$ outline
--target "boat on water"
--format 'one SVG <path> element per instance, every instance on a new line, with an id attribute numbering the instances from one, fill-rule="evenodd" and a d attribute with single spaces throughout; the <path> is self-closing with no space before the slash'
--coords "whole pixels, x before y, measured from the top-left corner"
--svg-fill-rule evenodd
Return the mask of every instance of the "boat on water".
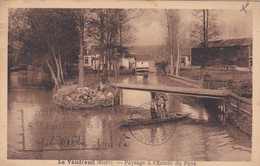
<path id="1" fill-rule="evenodd" d="M 144 125 L 158 123 L 163 123 L 172 121 L 176 121 L 184 119 L 189 117 L 190 115 L 190 113 L 177 113 L 169 115 L 168 116 L 167 118 L 155 118 L 157 119 L 145 118 L 147 119 L 141 118 L 129 119 L 121 121 L 121 126 L 127 126 Z"/>

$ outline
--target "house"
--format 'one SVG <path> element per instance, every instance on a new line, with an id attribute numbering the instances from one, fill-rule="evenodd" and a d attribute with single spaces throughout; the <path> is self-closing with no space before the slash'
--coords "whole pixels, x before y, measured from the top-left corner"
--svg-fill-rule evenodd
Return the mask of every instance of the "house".
<path id="1" fill-rule="evenodd" d="M 90 47 L 90 49 L 86 50 L 88 51 L 84 53 L 84 67 L 88 69 L 97 70 L 100 68 L 100 70 L 102 70 L 102 66 L 104 65 L 101 65 L 99 49 L 98 45 L 94 45 Z"/>
<path id="2" fill-rule="evenodd" d="M 147 46 L 133 46 L 129 48 L 129 52 L 133 55 L 135 56 L 136 66 L 136 71 L 140 70 L 141 71 L 157 72 L 156 71 L 156 69 L 154 65 L 155 61 L 155 58 L 160 56 L 161 54 L 162 46 L 158 45 L 151 45 Z"/>
<path id="3" fill-rule="evenodd" d="M 124 68 L 125 67 L 127 69 L 134 69 L 136 64 L 136 60 L 135 56 L 130 54 L 127 54 L 125 55 L 121 58 L 120 65 L 119 64 L 120 68 Z"/>
<path id="4" fill-rule="evenodd" d="M 88 52 L 84 52 L 84 67 L 88 69 L 97 70 L 99 69 L 99 65 L 101 68 L 102 66 L 100 63 L 100 55 L 99 50 L 97 45 L 93 45 L 95 46 L 91 46 L 89 50 L 86 51 Z"/>
<path id="5" fill-rule="evenodd" d="M 84 67 L 89 68 L 87 69 L 98 70 L 100 63 L 99 59 L 100 57 L 100 55 L 98 54 L 94 54 L 90 55 L 84 55 Z M 101 68 L 102 66 L 102 65 L 100 66 Z"/>
<path id="6" fill-rule="evenodd" d="M 206 66 L 223 65 L 235 65 L 241 67 L 251 67 L 252 65 L 252 38 L 241 38 L 239 39 L 231 39 L 223 40 L 209 41 L 208 44 L 208 48 L 204 49 L 201 44 L 191 49 L 192 65 L 193 66 L 198 66 L 202 65 L 204 59 Z"/>
<path id="7" fill-rule="evenodd" d="M 156 70 L 155 66 L 154 65 L 155 62 L 165 61 L 170 58 L 169 57 L 168 49 L 166 45 L 151 45 L 147 46 L 136 46 L 130 47 L 129 52 L 130 52 L 136 55 L 136 67 L 141 66 L 145 67 L 145 65 L 149 65 L 149 71 L 155 72 Z M 189 41 L 185 41 L 181 48 L 179 53 L 180 55 L 180 66 L 191 66 L 191 49 Z M 174 62 L 175 64 L 176 66 L 176 62 Z"/>
<path id="8" fill-rule="evenodd" d="M 189 47 L 185 47 L 187 48 L 180 48 L 180 53 L 179 51 L 180 57 L 180 66 L 191 66 L 191 48 Z"/>
<path id="9" fill-rule="evenodd" d="M 102 64 L 102 60 L 99 52 L 99 46 L 97 45 L 93 45 L 87 52 L 84 56 L 84 64 L 85 68 L 95 70 L 102 70 L 103 65 Z M 122 68 L 124 67 L 128 69 L 135 68 L 135 57 L 127 52 L 126 48 L 123 48 L 122 54 L 122 57 L 118 59 L 119 67 Z M 110 70 L 114 70 L 116 67 L 116 63 L 117 61 L 114 56 L 109 65 L 108 63 L 108 66 Z M 119 57 L 119 46 L 115 46 L 115 51 L 118 55 Z M 122 50 L 122 47 L 120 47 L 121 48 Z"/>
<path id="10" fill-rule="evenodd" d="M 155 69 L 153 58 L 151 54 L 134 54 L 135 56 L 135 68 L 138 73 L 138 71 L 143 72 L 147 71 L 151 72 L 155 72 L 156 71 L 156 67 Z"/>

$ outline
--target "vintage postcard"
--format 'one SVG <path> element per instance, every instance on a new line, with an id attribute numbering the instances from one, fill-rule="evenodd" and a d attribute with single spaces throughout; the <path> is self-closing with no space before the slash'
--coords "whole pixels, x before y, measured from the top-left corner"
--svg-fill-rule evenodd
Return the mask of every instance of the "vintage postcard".
<path id="1" fill-rule="evenodd" d="M 251 1 L 213 1 L 209 2 L 193 1 L 82 1 L 78 0 L 58 1 L 0 0 L 1 75 L 1 156 L 0 165 L 78 165 L 175 166 L 226 165 L 256 166 L 260 164 L 259 155 L 259 82 L 259 70 L 260 3 Z"/>

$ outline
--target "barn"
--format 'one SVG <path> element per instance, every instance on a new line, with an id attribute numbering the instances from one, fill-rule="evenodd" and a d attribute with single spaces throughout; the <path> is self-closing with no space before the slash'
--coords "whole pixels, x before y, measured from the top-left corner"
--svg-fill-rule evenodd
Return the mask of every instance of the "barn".
<path id="1" fill-rule="evenodd" d="M 197 47 L 192 48 L 191 51 L 192 63 L 191 61 L 192 66 L 201 66 L 203 62 L 204 59 L 205 61 L 206 66 L 223 65 L 235 65 L 241 67 L 252 67 L 252 38 L 241 38 L 239 39 L 232 39 L 222 40 L 210 41 L 209 40 L 207 49 L 204 49 L 200 43 Z M 205 54 L 205 56 L 203 56 L 203 51 Z"/>

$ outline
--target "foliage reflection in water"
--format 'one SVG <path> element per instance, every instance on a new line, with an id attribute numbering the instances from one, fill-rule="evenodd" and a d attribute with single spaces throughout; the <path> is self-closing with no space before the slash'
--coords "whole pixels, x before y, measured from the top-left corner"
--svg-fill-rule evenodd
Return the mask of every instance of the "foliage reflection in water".
<path id="1" fill-rule="evenodd" d="M 94 110 L 61 110 L 51 105 L 51 91 L 43 90 L 9 90 L 8 102 L 8 159 L 56 159 L 60 158 L 67 159 L 100 159 L 129 160 L 177 160 L 236 161 L 240 160 L 245 161 L 250 160 L 251 156 L 251 143 L 250 138 L 228 125 L 224 126 L 212 120 L 211 115 L 199 104 L 195 98 L 189 99 L 178 96 L 168 95 L 167 110 L 191 113 L 191 119 L 178 122 L 144 126 L 137 128 L 124 128 L 120 127 L 120 121 L 128 117 L 137 107 L 146 102 L 150 102 L 150 96 L 149 92 L 138 92 L 127 90 L 123 90 L 122 94 L 121 105 L 109 108 L 102 108 Z M 17 110 L 23 110 L 23 118 L 21 115 L 21 111 Z"/>

